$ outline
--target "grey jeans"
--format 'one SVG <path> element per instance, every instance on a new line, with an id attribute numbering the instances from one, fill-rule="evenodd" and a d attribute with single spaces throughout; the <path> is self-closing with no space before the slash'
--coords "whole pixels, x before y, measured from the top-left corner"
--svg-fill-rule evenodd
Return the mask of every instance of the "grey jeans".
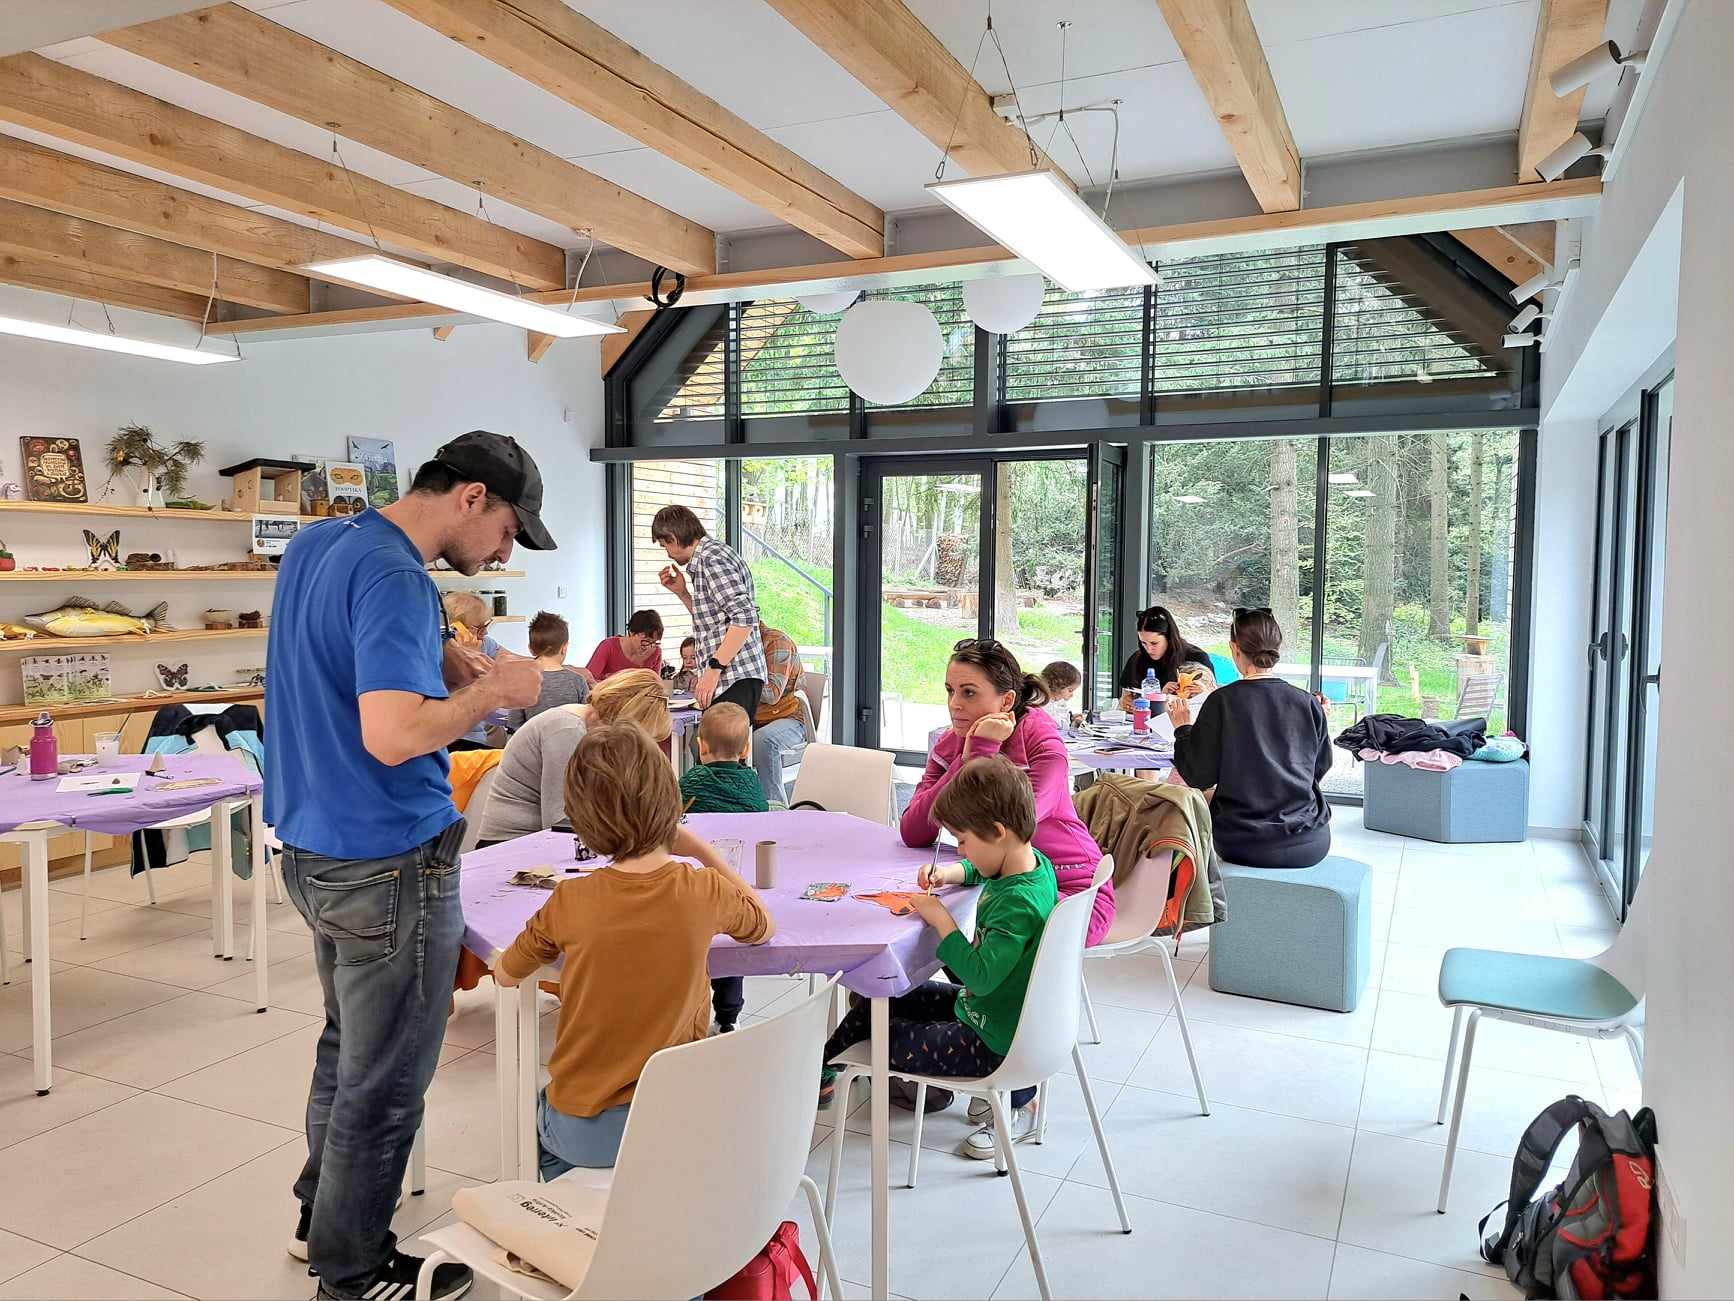
<path id="1" fill-rule="evenodd" d="M 400 855 L 371 860 L 340 860 L 284 845 L 283 876 L 289 897 L 313 931 L 315 961 L 323 992 L 326 1025 L 319 1040 L 306 1113 L 308 1159 L 293 1191 L 311 1209 L 308 1266 L 320 1275 L 322 1291 L 340 1297 L 360 1297 L 397 1246 L 390 1224 L 443 1040 L 463 931 L 457 850 L 465 826 L 461 819 L 439 836 Z"/>
<path id="2" fill-rule="evenodd" d="M 783 776 L 785 762 L 803 753 L 806 743 L 805 729 L 799 717 L 776 720 L 758 728 L 752 734 L 752 764 L 759 777 L 767 802 L 786 805 L 788 801 Z"/>

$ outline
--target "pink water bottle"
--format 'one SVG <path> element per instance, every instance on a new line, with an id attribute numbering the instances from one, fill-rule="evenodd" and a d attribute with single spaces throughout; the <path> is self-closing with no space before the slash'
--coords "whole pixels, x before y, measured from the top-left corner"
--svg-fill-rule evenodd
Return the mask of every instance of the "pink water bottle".
<path id="1" fill-rule="evenodd" d="M 1133 734 L 1148 734 L 1151 703 L 1142 696 L 1135 696 L 1132 702 L 1131 726 Z"/>
<path id="2" fill-rule="evenodd" d="M 53 728 L 53 720 L 47 711 L 43 711 L 33 722 L 33 732 L 30 744 L 30 779 L 34 781 L 45 780 L 55 777 L 58 772 L 58 744 Z"/>

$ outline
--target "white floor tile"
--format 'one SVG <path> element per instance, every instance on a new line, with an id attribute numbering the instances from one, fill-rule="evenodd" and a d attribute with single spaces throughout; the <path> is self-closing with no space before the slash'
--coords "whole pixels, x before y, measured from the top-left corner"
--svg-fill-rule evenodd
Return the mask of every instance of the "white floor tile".
<path id="1" fill-rule="evenodd" d="M 310 1017 L 274 1008 L 262 1014 L 241 1002 L 200 992 L 191 992 L 171 1000 L 55 1040 L 55 1061 L 66 1068 L 141 1088 L 153 1088 L 313 1024 Z"/>
<path id="2" fill-rule="evenodd" d="M 1366 990 L 1354 1012 L 1343 1013 L 1213 991 L 1208 984 L 1208 964 L 1202 965 L 1182 996 L 1191 1022 L 1208 1021 L 1365 1048 L 1371 1040 L 1378 997 L 1375 989 Z"/>
<path id="3" fill-rule="evenodd" d="M 269 994 L 271 1006 L 298 1012 L 324 1019 L 323 991 L 310 953 L 278 954 L 274 935 L 269 942 L 268 955 L 270 963 Z M 229 978 L 208 987 L 205 992 L 238 1000 L 252 1005 L 256 997 L 256 978 L 250 963 L 237 974 L 232 963 L 228 965 Z"/>
<path id="4" fill-rule="evenodd" d="M 0 1301 L 122 1301 L 172 1301 L 184 1294 L 163 1289 L 133 1276 L 121 1273 L 67 1253 L 0 1286 Z"/>
<path id="5" fill-rule="evenodd" d="M 1387 947 L 1381 989 L 1427 997 L 1436 997 L 1439 969 L 1446 949 L 1444 945 L 1407 944 L 1392 940 Z"/>
<path id="6" fill-rule="evenodd" d="M 1092 1080 L 1120 1083 L 1128 1077 L 1165 1020 L 1163 1016 L 1110 1005 L 1098 1005 L 1096 1009 L 1097 1020 L 1102 1036 L 1101 1044 L 1088 1043 L 1088 1025 L 1080 1015 L 1079 1037 L 1086 1068 Z"/>
<path id="7" fill-rule="evenodd" d="M 1025 1244 L 1009 1180 L 995 1176 L 992 1162 L 923 1159 L 919 1186 L 911 1191 L 900 1186 L 908 1155 L 906 1145 L 894 1143 L 890 1148 L 891 1290 L 926 1298 L 978 1298 L 989 1294 Z M 870 1278 L 870 1152 L 866 1141 L 847 1144 L 832 1229 L 840 1276 L 856 1279 Z M 1033 1215 L 1040 1215 L 1063 1184 L 1033 1171 L 1022 1175 Z M 805 1196 L 797 1191 L 786 1216 L 798 1222 L 803 1243 L 816 1243 Z M 829 1168 L 829 1147 L 822 1147 L 810 1157 L 807 1171 L 824 1191 Z M 967 1224 L 967 1246 L 960 1250 L 960 1233 Z"/>
<path id="8" fill-rule="evenodd" d="M 0 1149 L 77 1119 L 134 1095 L 136 1089 L 54 1067 L 50 1092 L 45 1096 L 35 1095 L 33 1065 L 28 1057 L 0 1055 Z M 6 1164 L 6 1158 L 0 1156 L 0 1168 Z"/>
<path id="9" fill-rule="evenodd" d="M 184 989 L 75 966 L 57 966 L 50 973 L 51 1033 L 58 1038 L 185 995 Z M 0 1051 L 29 1053 L 32 1042 L 32 994 L 28 967 L 23 978 L 15 971 L 13 983 L 0 990 Z"/>
<path id="10" fill-rule="evenodd" d="M 294 1130 L 303 1129 L 316 1045 L 324 1026 L 311 1024 L 269 1042 L 157 1086 L 158 1093 Z"/>
<path id="11" fill-rule="evenodd" d="M 1036 1226 L 1052 1295 L 1068 1298 L 1118 1298 L 1148 1296 L 1253 1298 L 1324 1296 L 1330 1273 L 1331 1241 L 1136 1197 L 1126 1199 L 1134 1233 L 1123 1236 L 1109 1192 L 1069 1183 L 1059 1191 Z M 1025 1252 L 1013 1264 L 993 1296 L 996 1301 L 1038 1297 L 1033 1270 Z"/>
<path id="12" fill-rule="evenodd" d="M 1524 1129 L 1549 1104 L 1572 1093 L 1600 1102 L 1603 1094 L 1595 1079 L 1566 1080 L 1501 1071 L 1478 1066 L 1471 1069 L 1459 1147 L 1502 1156 L 1514 1155 Z M 1375 1051 L 1371 1056 L 1359 1118 L 1359 1128 L 1443 1146 L 1448 1139 L 1448 1126 L 1435 1123 L 1444 1062 Z"/>
<path id="13" fill-rule="evenodd" d="M 0 1231 L 0 1281 L 5 1281 L 52 1259 L 59 1254 L 57 1249 L 18 1235 Z"/>
<path id="14" fill-rule="evenodd" d="M 207 851 L 201 851 L 182 863 L 152 871 L 159 902 L 178 894 L 197 889 L 209 891 L 211 877 Z M 145 878 L 130 875 L 128 867 L 124 864 L 93 871 L 90 884 L 92 899 L 101 898 L 129 904 L 146 905 L 149 899 Z M 81 874 L 55 878 L 50 884 L 51 891 L 76 896 L 80 892 L 82 878 Z"/>
<path id="15" fill-rule="evenodd" d="M 209 940 L 209 924 L 207 920 L 150 907 L 114 908 L 89 918 L 86 939 L 79 939 L 80 922 L 75 918 L 50 927 L 51 954 L 62 955 L 67 961 L 88 964 L 180 936 L 201 933 Z"/>
<path id="16" fill-rule="evenodd" d="M 33 1171 L 35 1178 L 0 1181 L 0 1227 L 67 1250 L 159 1206 L 295 1137 L 292 1132 L 174 1100 L 144 1093 L 6 1149 L 8 1169 Z"/>
<path id="17" fill-rule="evenodd" d="M 1595 1068 L 1586 1041 L 1575 1036 L 1483 1018 L 1478 1028 L 1473 1058 L 1474 1065 L 1553 1078 L 1595 1079 Z M 1374 1049 L 1443 1061 L 1448 1053 L 1452 1013 L 1435 998 L 1387 991 L 1382 994 L 1372 1044 Z"/>
<path id="18" fill-rule="evenodd" d="M 1642 1105 L 1642 1082 L 1637 1066 L 1625 1041 L 1621 1040 L 1590 1041 L 1591 1052 L 1597 1066 L 1602 1088 L 1601 1100 L 1604 1108 L 1611 1110 L 1625 1109 L 1632 1112 Z"/>
<path id="19" fill-rule="evenodd" d="M 1089 960 L 1084 969 L 1092 1001 L 1099 1009 L 1104 1006 L 1116 1006 L 1158 1015 L 1166 1015 L 1172 1009 L 1173 997 L 1160 954 L 1152 953 Z M 1183 988 L 1192 973 L 1195 963 L 1175 963 L 1176 980 Z"/>
<path id="20" fill-rule="evenodd" d="M 473 1051 L 437 1071 L 426 1098 L 425 1124 L 428 1136 L 428 1163 L 481 1182 L 499 1178 L 499 1111 L 495 1079 L 496 1060 L 492 1054 Z"/>
<path id="21" fill-rule="evenodd" d="M 213 956 L 208 931 L 202 930 L 91 962 L 91 967 L 189 989 L 205 989 L 240 976 L 253 981 L 252 963 L 246 961 L 251 927 L 236 925 L 236 959 L 222 960 Z M 311 953 L 312 943 L 307 935 L 267 934 L 267 960 L 273 965 L 282 960 Z"/>
<path id="22" fill-rule="evenodd" d="M 1358 1110 L 1367 1054 L 1365 1049 L 1205 1021 L 1191 1022 L 1193 1044 L 1211 1101 L 1352 1127 Z M 1177 1020 L 1169 1018 L 1127 1082 L 1140 1087 L 1189 1096 L 1195 1095 Z"/>
<path id="23" fill-rule="evenodd" d="M 1588 929 L 1612 930 L 1618 924 L 1612 905 L 1598 883 L 1574 884 L 1555 883 L 1547 888 L 1546 896 L 1550 914 L 1557 925 Z"/>
<path id="24" fill-rule="evenodd" d="M 9 956 L 14 956 L 21 946 L 24 917 L 22 890 L 11 889 L 0 893 L 0 914 L 4 914 L 4 928 L 6 933 Z M 75 921 L 80 917 L 81 896 L 61 892 L 52 888 L 48 892 L 47 905 L 51 926 L 69 920 Z M 89 905 L 89 915 L 93 917 L 123 907 L 122 903 L 92 894 Z"/>
<path id="25" fill-rule="evenodd" d="M 1556 925 L 1563 955 L 1571 957 L 1588 959 L 1597 957 L 1613 945 L 1618 932 L 1611 924 L 1586 926 L 1566 923 Z"/>
<path id="26" fill-rule="evenodd" d="M 1432 1264 L 1343 1244 L 1337 1245 L 1329 1295 L 1332 1301 L 1455 1301 L 1464 1295 L 1475 1301 L 1516 1301 L 1524 1295 L 1506 1280 Z"/>
<path id="27" fill-rule="evenodd" d="M 1123 1189 L 1141 1196 L 1326 1238 L 1335 1233 L 1354 1134 L 1352 1129 L 1217 1104 L 1209 1117 L 1199 1116 L 1191 1099 L 1127 1086 L 1107 1113 L 1106 1128 Z M 1106 1187 L 1106 1178 L 1094 1151 L 1085 1150 L 1070 1175 L 1071 1181 Z"/>
<path id="28" fill-rule="evenodd" d="M 1551 919 L 1544 916 L 1527 918 L 1507 916 L 1496 908 L 1465 903 L 1462 908 L 1445 911 L 1433 907 L 1396 909 L 1393 914 L 1389 934 L 1390 941 L 1424 946 L 1479 947 L 1517 952 L 1555 954 L 1559 953 L 1559 940 Z"/>
<path id="29" fill-rule="evenodd" d="M 1356 1137 L 1338 1241 L 1463 1270 L 1499 1276 L 1499 1269 L 1478 1257 L 1478 1220 L 1508 1194 L 1511 1160 L 1468 1150 L 1458 1152 L 1447 1215 L 1438 1215 L 1435 1208 L 1441 1171 L 1441 1150 L 1436 1144 L 1415 1142 L 1363 1131 Z"/>

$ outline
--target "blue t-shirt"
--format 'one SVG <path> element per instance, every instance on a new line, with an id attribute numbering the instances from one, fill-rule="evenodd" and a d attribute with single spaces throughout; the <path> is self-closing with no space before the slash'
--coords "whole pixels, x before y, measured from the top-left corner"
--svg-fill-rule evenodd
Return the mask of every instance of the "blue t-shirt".
<path id="1" fill-rule="evenodd" d="M 352 519 L 324 521 L 301 530 L 288 546 L 281 562 L 269 627 L 266 711 L 265 817 L 285 844 L 339 859 L 372 859 L 403 853 L 435 836 L 459 817 L 452 799 L 444 748 L 391 767 L 379 762 L 363 746 L 358 697 L 367 692 L 393 689 L 440 700 L 449 694 L 442 675 L 441 620 L 438 590 L 406 533 L 377 511 L 370 508 Z"/>

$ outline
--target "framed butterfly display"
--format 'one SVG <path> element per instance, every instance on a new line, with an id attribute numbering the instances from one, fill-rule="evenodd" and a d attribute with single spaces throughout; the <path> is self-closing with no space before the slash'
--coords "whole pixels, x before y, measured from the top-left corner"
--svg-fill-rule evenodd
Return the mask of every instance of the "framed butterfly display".
<path id="1" fill-rule="evenodd" d="M 120 533 L 118 529 L 111 532 L 106 539 L 89 529 L 83 529 L 83 535 L 89 551 L 89 569 L 114 570 L 120 565 Z"/>
<path id="2" fill-rule="evenodd" d="M 188 689 L 189 679 L 189 664 L 184 662 L 176 666 L 166 665 L 158 662 L 155 667 L 158 680 L 162 689 L 171 691 Z"/>

